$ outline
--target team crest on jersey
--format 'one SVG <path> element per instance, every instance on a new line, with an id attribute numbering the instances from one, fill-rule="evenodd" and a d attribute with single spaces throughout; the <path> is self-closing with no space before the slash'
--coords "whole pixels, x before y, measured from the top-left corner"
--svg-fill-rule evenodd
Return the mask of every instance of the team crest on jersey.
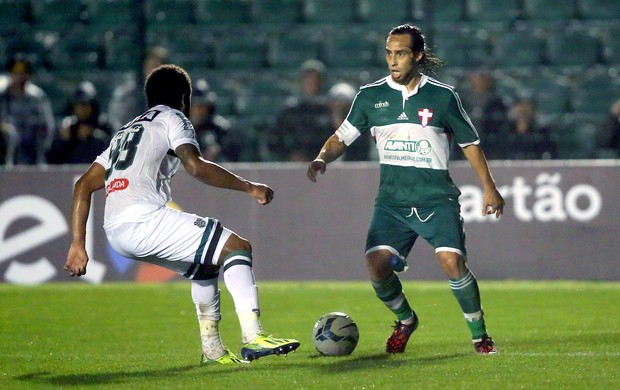
<path id="1" fill-rule="evenodd" d="M 429 108 L 425 108 L 423 109 L 419 109 L 418 112 L 418 116 L 422 127 L 426 127 L 429 123 L 433 115 L 433 111 L 428 109 Z"/>

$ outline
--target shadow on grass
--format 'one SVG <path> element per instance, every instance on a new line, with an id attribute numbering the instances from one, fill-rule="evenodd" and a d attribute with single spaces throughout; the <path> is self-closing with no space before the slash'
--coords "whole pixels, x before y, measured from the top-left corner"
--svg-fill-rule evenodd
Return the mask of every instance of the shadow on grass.
<path id="1" fill-rule="evenodd" d="M 158 370 L 128 371 L 120 371 L 97 373 L 87 373 L 71 374 L 55 375 L 49 372 L 39 372 L 22 375 L 15 377 L 15 381 L 65 386 L 77 386 L 107 384 L 121 384 L 138 380 L 160 378 L 168 378 L 182 376 L 187 372 L 199 368 L 198 364 L 189 366 L 174 367 Z"/>
<path id="2" fill-rule="evenodd" d="M 321 366 L 320 369 L 328 373 L 348 372 L 360 370 L 362 371 L 379 367 L 386 367 L 395 368 L 403 366 L 409 367 L 416 366 L 433 365 L 440 362 L 462 357 L 464 354 L 438 355 L 421 357 L 409 355 L 391 355 L 384 353 L 378 353 L 367 355 L 346 359 L 347 360 L 330 357 L 312 356 L 311 359 L 330 359 L 330 364 Z"/>
<path id="3" fill-rule="evenodd" d="M 382 367 L 388 367 L 392 368 L 404 366 L 409 367 L 431 365 L 454 359 L 461 358 L 467 354 L 459 354 L 424 356 L 390 355 L 383 353 L 377 353 L 368 355 L 355 356 L 327 357 L 319 355 L 312 355 L 302 360 L 289 359 L 277 361 L 267 359 L 243 365 L 225 366 L 215 364 L 203 366 L 197 364 L 156 370 L 126 371 L 115 371 L 95 373 L 81 373 L 56 375 L 49 371 L 37 372 L 18 376 L 13 379 L 19 382 L 28 382 L 32 384 L 67 386 L 103 385 L 140 383 L 144 381 L 151 382 L 159 378 L 168 380 L 176 378 L 191 376 L 193 371 L 200 373 L 205 370 L 212 374 L 217 373 L 223 380 L 229 375 L 238 375 L 239 370 L 268 371 L 276 369 L 283 370 L 294 370 L 306 368 L 327 374 L 333 374 L 360 371 Z"/>

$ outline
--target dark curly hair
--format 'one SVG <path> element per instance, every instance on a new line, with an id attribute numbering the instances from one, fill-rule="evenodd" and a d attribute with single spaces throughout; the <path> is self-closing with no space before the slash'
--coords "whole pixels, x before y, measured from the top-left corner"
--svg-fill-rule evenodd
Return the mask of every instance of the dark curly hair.
<path id="1" fill-rule="evenodd" d="M 412 49 L 414 53 L 423 53 L 423 58 L 418 62 L 423 74 L 436 75 L 445 65 L 445 63 L 434 55 L 426 45 L 425 37 L 420 28 L 416 26 L 408 24 L 404 24 L 393 28 L 388 35 L 403 35 L 407 34 L 411 37 L 412 45 L 411 49 Z"/>
<path id="2" fill-rule="evenodd" d="M 187 98 L 191 95 L 191 79 L 188 73 L 182 68 L 176 65 L 166 64 L 158 67 L 147 76 L 144 89 L 144 93 L 149 107 L 152 107 L 161 104 L 174 108 L 179 108 L 184 96 Z"/>

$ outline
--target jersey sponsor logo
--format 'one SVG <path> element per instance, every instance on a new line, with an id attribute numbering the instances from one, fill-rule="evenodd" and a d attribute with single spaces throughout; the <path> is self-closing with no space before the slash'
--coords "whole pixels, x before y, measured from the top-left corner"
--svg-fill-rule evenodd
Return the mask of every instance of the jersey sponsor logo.
<path id="1" fill-rule="evenodd" d="M 111 193 L 117 191 L 124 190 L 128 187 L 129 183 L 128 179 L 124 178 L 119 178 L 121 179 L 115 179 L 110 182 L 106 187 L 106 197 Z"/>
<path id="2" fill-rule="evenodd" d="M 161 111 L 157 110 L 150 110 L 137 117 L 132 121 L 127 124 L 120 129 L 121 130 L 125 129 L 132 126 L 134 124 L 138 122 L 145 121 L 151 122 Z"/>
<path id="3" fill-rule="evenodd" d="M 418 116 L 420 120 L 422 127 L 426 127 L 430 121 L 433 115 L 433 111 L 428 109 L 429 108 L 426 108 L 418 110 Z"/>
<path id="4" fill-rule="evenodd" d="M 384 147 L 384 151 L 407 152 L 416 153 L 422 155 L 427 155 L 431 153 L 432 149 L 431 143 L 425 139 L 420 139 L 422 140 L 414 141 L 388 140 Z"/>
<path id="5" fill-rule="evenodd" d="M 195 220 L 194 225 L 200 228 L 204 228 L 206 225 L 206 223 L 203 219 L 199 218 Z"/>
<path id="6" fill-rule="evenodd" d="M 402 112 L 398 117 L 397 120 L 409 120 L 409 119 L 405 113 L 406 112 Z"/>
<path id="7" fill-rule="evenodd" d="M 379 101 L 378 103 L 375 103 L 374 108 L 378 109 L 381 108 L 385 108 L 389 107 L 389 103 L 388 101 L 384 101 L 384 102 Z"/>

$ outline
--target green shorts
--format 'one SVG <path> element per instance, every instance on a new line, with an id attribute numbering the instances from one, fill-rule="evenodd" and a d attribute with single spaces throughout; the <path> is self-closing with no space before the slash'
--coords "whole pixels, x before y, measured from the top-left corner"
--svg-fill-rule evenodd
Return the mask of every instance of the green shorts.
<path id="1" fill-rule="evenodd" d="M 381 204 L 376 204 L 371 224 L 368 231 L 366 245 L 366 253 L 379 249 L 387 249 L 403 259 L 407 257 L 419 235 L 433 246 L 436 252 L 443 251 L 449 251 L 458 253 L 466 257 L 464 223 L 460 213 L 460 205 L 457 201 L 446 200 L 429 207 L 398 207 Z"/>

